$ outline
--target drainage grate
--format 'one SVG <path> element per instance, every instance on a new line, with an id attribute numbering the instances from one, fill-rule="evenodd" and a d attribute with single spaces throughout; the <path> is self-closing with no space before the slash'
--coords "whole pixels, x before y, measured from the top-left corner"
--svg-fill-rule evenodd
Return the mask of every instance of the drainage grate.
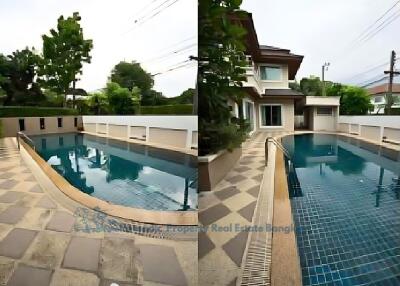
<path id="1" fill-rule="evenodd" d="M 270 274 L 272 250 L 272 231 L 262 231 L 258 232 L 250 232 L 250 236 L 243 264 L 241 276 L 239 280 L 240 285 L 244 286 L 257 285 L 271 285 Z M 273 191 L 266 192 L 265 184 L 266 178 L 264 178 L 260 187 L 260 192 L 253 220 L 253 225 L 265 227 L 268 225 L 272 225 L 273 205 Z M 270 164 L 267 168 L 271 168 L 275 164 Z M 271 155 L 275 153 L 271 151 Z"/>

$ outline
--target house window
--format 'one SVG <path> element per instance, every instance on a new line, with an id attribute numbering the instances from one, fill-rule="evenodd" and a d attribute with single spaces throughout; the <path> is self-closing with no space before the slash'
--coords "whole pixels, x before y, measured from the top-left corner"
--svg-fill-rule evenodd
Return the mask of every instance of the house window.
<path id="1" fill-rule="evenodd" d="M 21 131 L 25 131 L 25 123 L 24 119 L 19 119 L 19 130 Z"/>
<path id="2" fill-rule="evenodd" d="M 62 118 L 58 118 L 57 121 L 58 119 L 58 128 L 62 128 L 63 127 L 63 123 Z"/>
<path id="3" fill-rule="evenodd" d="M 282 79 L 282 71 L 281 67 L 275 66 L 260 66 L 260 74 L 261 80 L 272 81 L 281 81 Z"/>
<path id="4" fill-rule="evenodd" d="M 264 126 L 282 126 L 282 110 L 281 112 L 282 107 L 279 105 L 262 105 L 260 106 L 261 110 L 261 125 Z"/>
<path id="5" fill-rule="evenodd" d="M 74 127 L 77 127 L 78 125 L 78 119 L 76 116 L 74 119 Z"/>
<path id="6" fill-rule="evenodd" d="M 45 119 L 44 118 L 40 118 L 40 128 L 41 130 L 45 129 Z"/>
<path id="7" fill-rule="evenodd" d="M 317 115 L 332 115 L 332 108 L 330 107 L 318 107 L 317 110 Z"/>
<path id="8" fill-rule="evenodd" d="M 377 96 L 379 97 L 375 97 L 374 100 L 375 103 L 382 103 L 384 99 L 382 96 Z"/>

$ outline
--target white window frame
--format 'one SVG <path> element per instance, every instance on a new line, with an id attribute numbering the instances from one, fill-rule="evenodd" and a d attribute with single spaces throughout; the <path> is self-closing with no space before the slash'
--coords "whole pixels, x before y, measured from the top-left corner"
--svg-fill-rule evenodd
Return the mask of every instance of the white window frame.
<path id="1" fill-rule="evenodd" d="M 250 103 L 253 107 L 253 125 L 251 130 L 250 133 L 251 135 L 256 129 L 256 114 L 255 105 L 254 101 L 249 100 L 248 98 L 244 98 L 243 101 L 243 114 L 245 119 L 248 119 L 248 116 L 246 107 L 246 103 Z"/>
<path id="2" fill-rule="evenodd" d="M 283 82 L 283 67 L 282 65 L 274 64 L 262 64 L 260 65 L 259 66 L 259 77 L 261 82 L 279 82 Z M 280 79 L 278 80 L 265 80 L 261 78 L 261 68 L 263 68 L 264 67 L 271 67 L 280 68 L 281 72 L 280 75 Z"/>
<path id="3" fill-rule="evenodd" d="M 284 106 L 283 104 L 273 103 L 261 103 L 263 104 L 259 104 L 259 128 L 262 129 L 279 129 L 284 128 L 285 124 L 285 117 L 283 113 L 284 113 Z M 268 126 L 262 125 L 262 107 L 264 106 L 280 106 L 281 108 L 281 125 L 279 126 Z"/>

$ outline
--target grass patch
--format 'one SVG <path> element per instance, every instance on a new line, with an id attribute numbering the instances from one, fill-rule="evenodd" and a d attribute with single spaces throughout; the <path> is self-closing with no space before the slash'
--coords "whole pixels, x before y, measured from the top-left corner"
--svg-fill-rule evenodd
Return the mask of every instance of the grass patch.
<path id="1" fill-rule="evenodd" d="M 192 104 L 179 104 L 177 105 L 171 105 L 149 106 L 141 106 L 140 109 L 140 114 L 143 115 L 190 115 L 192 114 L 193 106 Z"/>
<path id="2" fill-rule="evenodd" d="M 12 107 L 4 106 L 0 108 L 0 118 L 3 117 L 40 117 L 55 116 L 59 116 L 78 115 L 78 111 L 74 109 L 64 108 L 57 108 L 35 107 Z"/>

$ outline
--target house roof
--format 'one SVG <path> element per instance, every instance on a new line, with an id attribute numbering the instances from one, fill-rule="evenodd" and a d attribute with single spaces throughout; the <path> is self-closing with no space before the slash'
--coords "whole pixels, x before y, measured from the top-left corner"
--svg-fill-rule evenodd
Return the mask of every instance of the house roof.
<path id="1" fill-rule="evenodd" d="M 304 94 L 300 92 L 290 89 L 266 89 L 264 95 L 263 93 L 263 97 L 276 96 L 296 96 L 294 97 L 304 96 Z"/>
<path id="2" fill-rule="evenodd" d="M 287 64 L 289 68 L 289 80 L 294 80 L 298 70 L 302 62 L 304 56 L 291 53 L 290 49 L 286 49 L 268 45 L 260 45 L 258 39 L 253 20 L 251 13 L 240 11 L 240 14 L 234 14 L 230 17 L 232 21 L 239 23 L 245 28 L 247 32 L 246 37 L 246 52 L 251 55 L 254 61 L 260 63 L 266 63 Z"/>
<path id="3" fill-rule="evenodd" d="M 374 95 L 386 93 L 388 92 L 388 84 L 382 84 L 368 89 L 367 90 L 370 95 Z M 393 84 L 393 86 L 392 91 L 395 93 L 400 93 L 400 84 Z"/>

